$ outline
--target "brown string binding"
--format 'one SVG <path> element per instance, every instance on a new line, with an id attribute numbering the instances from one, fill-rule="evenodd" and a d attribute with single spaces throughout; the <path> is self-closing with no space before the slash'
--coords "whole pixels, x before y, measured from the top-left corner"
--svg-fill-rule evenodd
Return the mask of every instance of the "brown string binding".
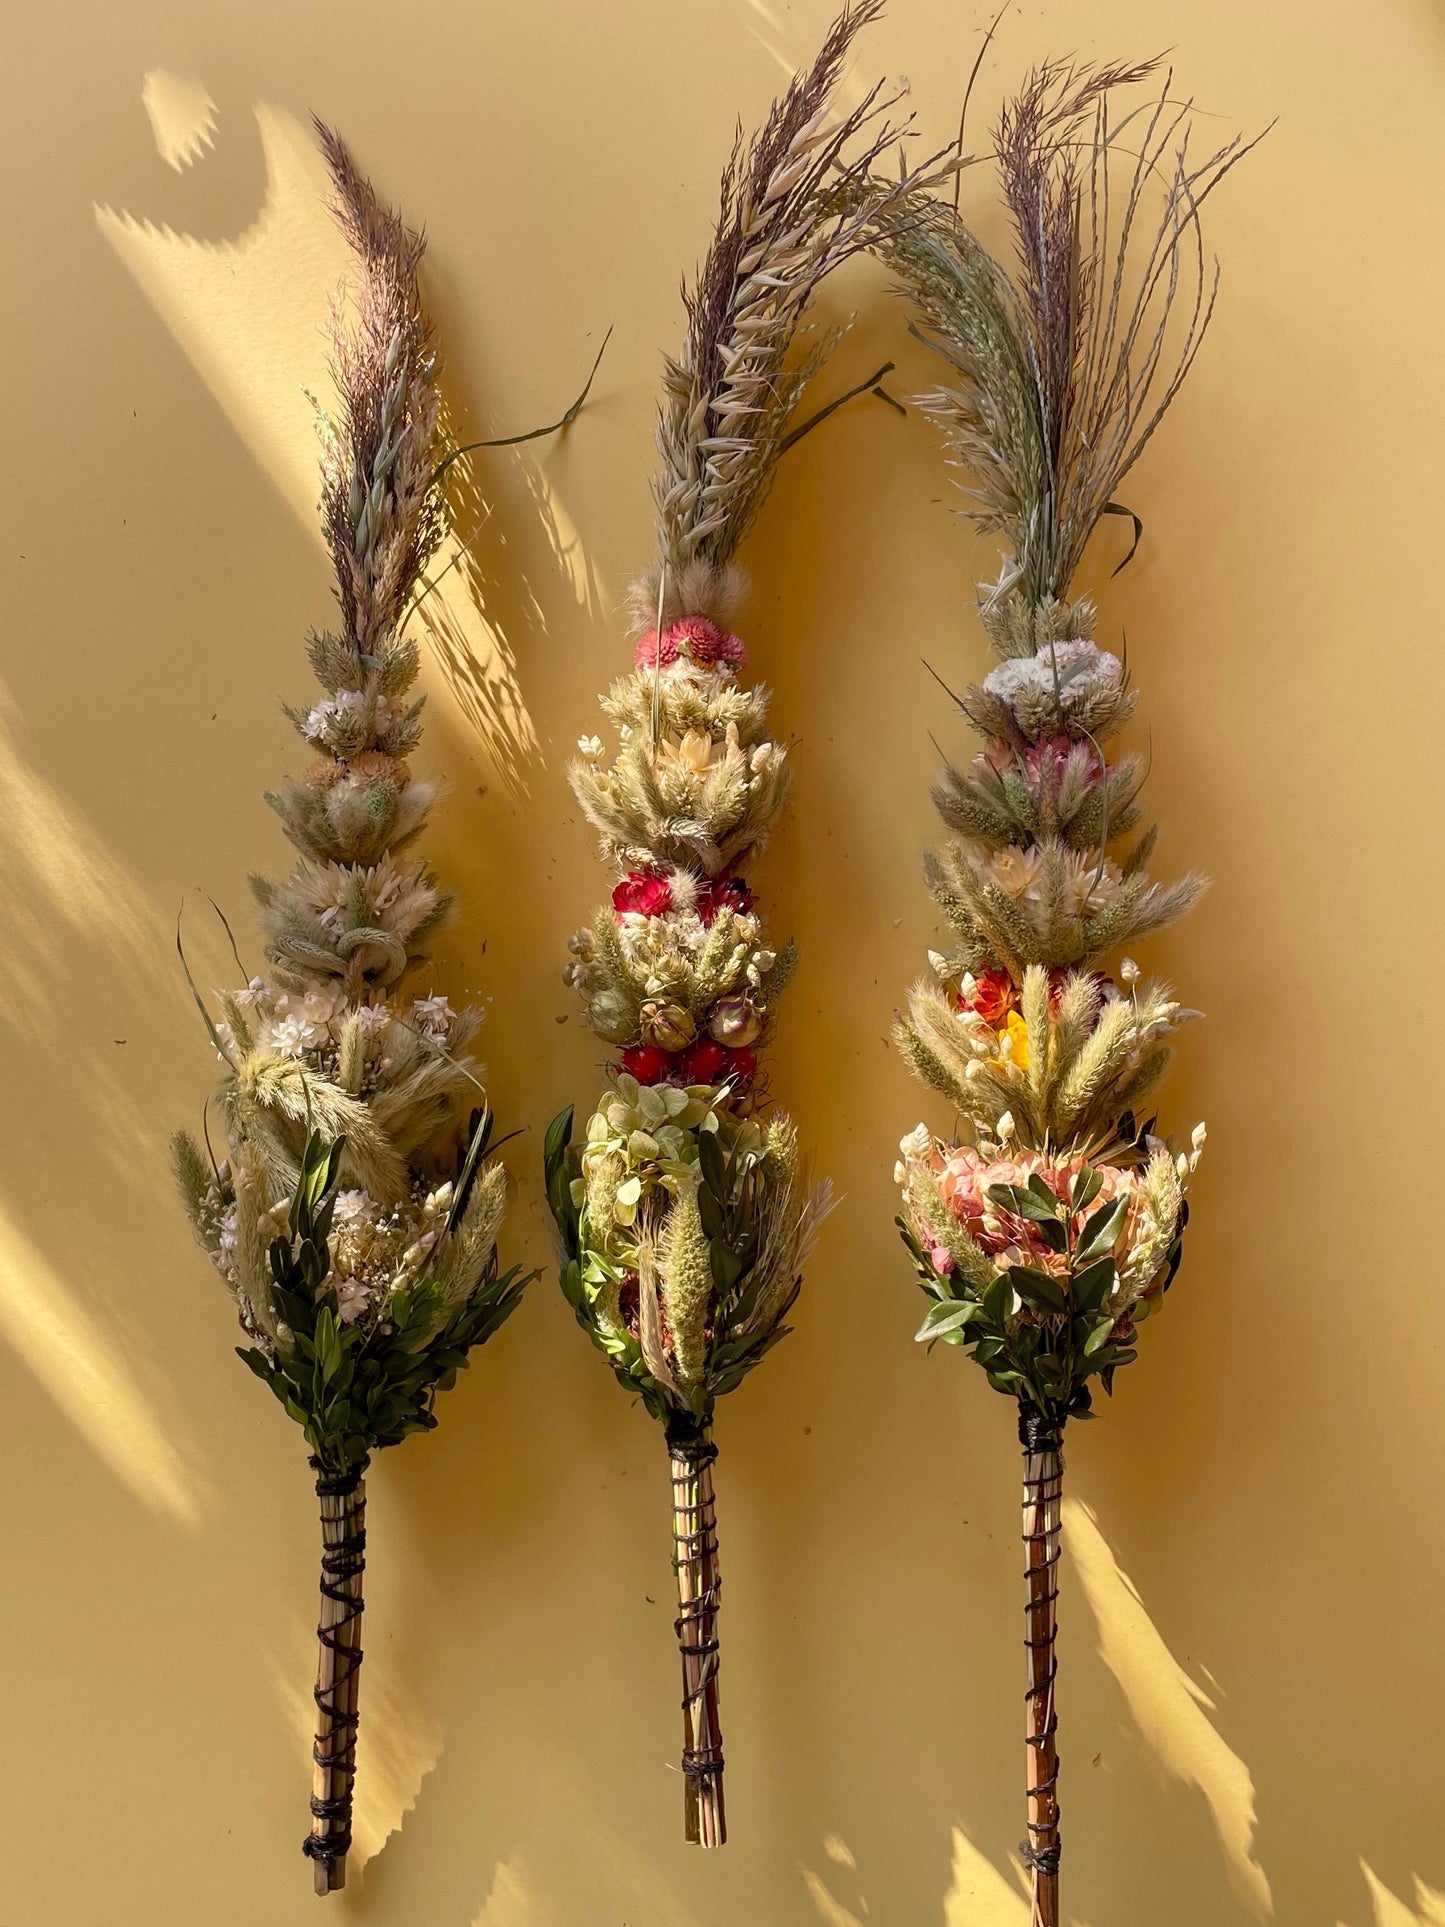
<path id="1" fill-rule="evenodd" d="M 674 1562 L 678 1582 L 679 1614 L 674 1624 L 682 1660 L 684 1745 L 681 1763 L 685 1793 L 685 1837 L 690 1843 L 719 1848 L 726 1840 L 723 1782 L 724 1762 L 718 1700 L 719 1645 L 716 1626 L 721 1590 L 712 1467 L 718 1455 L 707 1428 L 672 1423 L 667 1430 L 672 1485 Z"/>
<path id="2" fill-rule="evenodd" d="M 362 1582 L 365 1560 L 365 1461 L 341 1473 L 328 1472 L 319 1460 L 312 1458 L 322 1527 L 318 1674 L 314 1697 L 318 1710 L 313 1752 L 312 1826 L 302 1850 L 314 1863 L 315 1891 L 322 1895 L 345 1886 L 346 1857 L 352 1843 L 352 1817 L 357 1729 L 359 1722 L 359 1671 L 363 1655 L 360 1640 L 363 1607 Z"/>
<path id="3" fill-rule="evenodd" d="M 1028 1837 L 1019 1850 L 1032 1878 L 1031 1927 L 1059 1927 L 1060 1843 L 1055 1701 L 1058 1576 L 1063 1460 L 1063 1422 L 1022 1403 L 1019 1410 L 1019 1435 L 1023 1453 L 1023 1539 L 1026 1552 L 1026 1637 L 1027 1668 L 1026 1717 Z"/>

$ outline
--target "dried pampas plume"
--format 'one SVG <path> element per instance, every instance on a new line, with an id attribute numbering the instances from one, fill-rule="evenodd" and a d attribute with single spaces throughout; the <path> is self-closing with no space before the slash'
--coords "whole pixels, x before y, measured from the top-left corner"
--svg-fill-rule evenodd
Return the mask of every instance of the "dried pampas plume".
<path id="1" fill-rule="evenodd" d="M 809 300 L 825 275 L 907 220 L 911 193 L 941 179 L 956 163 L 931 161 L 889 182 L 876 169 L 903 131 L 887 119 L 896 98 L 875 85 L 859 106 L 836 118 L 829 102 L 856 34 L 882 12 L 882 0 L 859 0 L 840 14 L 809 70 L 794 79 L 759 131 L 746 139 L 740 129 L 722 181 L 721 206 L 712 245 L 697 275 L 682 291 L 689 324 L 680 354 L 666 359 L 657 441 L 662 463 L 652 485 L 658 512 L 659 560 L 633 591 L 632 611 L 640 629 L 662 622 L 700 613 L 724 624 L 735 614 L 739 595 L 728 565 L 768 493 L 781 455 L 798 437 L 796 406 L 834 341 L 822 335 L 789 364 Z"/>

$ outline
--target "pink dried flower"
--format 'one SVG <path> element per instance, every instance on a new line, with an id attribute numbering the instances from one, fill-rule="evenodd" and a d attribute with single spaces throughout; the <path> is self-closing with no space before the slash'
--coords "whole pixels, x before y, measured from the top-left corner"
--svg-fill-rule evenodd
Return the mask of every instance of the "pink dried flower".
<path id="1" fill-rule="evenodd" d="M 637 668 L 669 667 L 678 660 L 679 648 L 673 629 L 663 631 L 660 644 L 656 631 L 650 631 L 640 638 L 634 651 L 634 663 Z"/>
<path id="2" fill-rule="evenodd" d="M 1105 768 L 1103 760 L 1091 744 L 1063 734 L 1056 734 L 1030 746 L 1024 757 L 1025 777 L 1031 796 L 1038 798 L 1046 786 L 1054 793 L 1059 789 L 1071 757 L 1083 763 L 1089 784 L 1096 783 L 1103 777 Z"/>
<path id="3" fill-rule="evenodd" d="M 738 637 L 723 630 L 709 619 L 701 616 L 689 616 L 680 619 L 665 632 L 665 636 L 675 638 L 680 648 L 684 647 L 694 662 L 704 666 L 723 662 L 736 666 L 745 660 L 745 648 Z"/>
<path id="4" fill-rule="evenodd" d="M 700 667 L 713 667 L 723 664 L 735 667 L 744 663 L 746 652 L 740 638 L 723 630 L 706 616 L 694 615 L 681 618 L 663 629 L 660 641 L 654 630 L 639 639 L 633 660 L 638 668 L 669 667 L 684 656 Z"/>

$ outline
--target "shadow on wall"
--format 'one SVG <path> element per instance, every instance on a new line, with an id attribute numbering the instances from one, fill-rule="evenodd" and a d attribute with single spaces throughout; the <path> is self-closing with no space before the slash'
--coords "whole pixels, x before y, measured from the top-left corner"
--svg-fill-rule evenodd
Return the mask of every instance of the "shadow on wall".
<path id="1" fill-rule="evenodd" d="M 1270 1886 L 1255 1851 L 1256 1799 L 1253 1778 L 1243 1761 L 1228 1747 L 1207 1716 L 1215 1704 L 1176 1660 L 1149 1616 L 1134 1584 L 1119 1566 L 1090 1508 L 1076 1500 L 1065 1500 L 1064 1539 L 1097 1627 L 1100 1655 L 1121 1688 L 1140 1737 L 1166 1772 L 1201 1792 L 1211 1812 L 1234 1892 L 1249 1912 L 1262 1921 L 1273 1917 L 1274 1904 Z"/>
<path id="2" fill-rule="evenodd" d="M 10 1062 L 39 1052 L 46 1081 L 76 1086 L 69 1114 L 77 1121 L 65 1157 L 107 1163 L 128 1191 L 144 1195 L 164 1168 L 164 1148 L 115 1069 L 109 1056 L 66 1033 L 60 1002 L 64 989 L 103 967 L 155 986 L 165 968 L 166 936 L 147 900 L 92 825 L 30 767 L 19 744 L 12 701 L 0 685 L 0 814 L 6 826 L 0 845 L 0 899 L 4 900 L 7 940 L 0 952 L 0 1022 L 9 1033 Z M 80 1298 L 38 1246 L 20 1215 L 29 1186 L 21 1184 L 15 1206 L 0 1206 L 0 1330 L 75 1429 L 137 1500 L 155 1513 L 194 1532 L 210 1507 L 209 1490 L 167 1387 L 153 1385 L 149 1346 Z M 84 1270 L 91 1295 L 125 1302 L 124 1280 L 97 1294 L 96 1284 L 110 1269 L 105 1249 L 91 1246 Z M 83 1068 L 74 1067 L 77 1047 L 88 1054 Z"/>
<path id="3" fill-rule="evenodd" d="M 525 574 L 497 564 L 507 545 L 503 535 L 494 546 L 482 544 L 493 514 L 467 456 L 456 463 L 449 491 L 454 530 L 410 617 L 426 634 L 459 710 L 510 797 L 518 802 L 528 794 L 527 767 L 545 762 L 518 681 L 515 635 L 526 628 L 545 635 L 548 624 L 543 604 Z M 607 600 L 582 542 L 550 482 L 534 465 L 526 464 L 522 476 L 528 526 L 538 532 L 577 604 L 595 615 Z M 457 569 L 463 593 L 449 601 L 437 592 L 451 570 Z"/>
<path id="4" fill-rule="evenodd" d="M 1249 1769 L 1229 1748 L 1207 1716 L 1214 1704 L 1170 1652 L 1127 1574 L 1120 1567 L 1091 1510 L 1077 1500 L 1065 1500 L 1064 1531 L 1068 1553 L 1095 1622 L 1099 1653 L 1121 1689 L 1139 1738 L 1167 1774 L 1199 1790 L 1211 1811 L 1232 1887 L 1244 1908 L 1259 1921 L 1273 1918 L 1274 1904 L 1269 1882 L 1255 1854 L 1255 1789 Z M 1028 1927 L 1027 1879 L 1020 1861 L 1011 1855 L 1008 1878 L 973 1843 L 962 1825 L 952 1830 L 952 1879 L 942 1904 L 942 1927 Z M 816 1870 L 803 1868 L 805 1887 L 825 1927 L 866 1927 L 867 1903 L 856 1913 L 841 1902 Z M 837 1865 L 856 1873 L 856 1860 L 844 1843 L 832 1836 L 824 1842 L 824 1853 Z"/>
<path id="5" fill-rule="evenodd" d="M 205 241 L 100 205 L 97 223 L 260 466 L 319 546 L 323 540 L 314 508 L 317 483 L 316 395 L 323 386 L 320 316 L 351 265 L 348 250 L 327 211 L 329 179 L 311 136 L 292 115 L 260 102 L 254 109 L 265 169 L 262 205 L 250 226 L 233 240 Z M 477 555 L 491 513 L 465 456 L 451 490 L 456 524 L 433 560 L 425 591 L 410 615 L 434 645 L 458 709 L 509 795 L 526 793 L 525 769 L 538 756 L 537 738 L 518 683 L 513 629 L 528 623 L 545 627 L 540 597 Z M 201 83 L 157 69 L 146 76 L 143 96 L 162 157 L 178 168 L 193 165 L 207 153 L 217 123 L 215 106 Z M 523 456 L 527 492 L 552 558 L 577 599 L 592 607 L 600 593 L 570 518 L 548 480 Z"/>

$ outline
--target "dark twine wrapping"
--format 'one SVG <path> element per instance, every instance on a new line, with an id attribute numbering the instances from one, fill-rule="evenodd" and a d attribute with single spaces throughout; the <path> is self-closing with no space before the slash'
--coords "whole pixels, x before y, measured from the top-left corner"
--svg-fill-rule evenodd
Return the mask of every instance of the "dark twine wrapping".
<path id="1" fill-rule="evenodd" d="M 1051 1927 L 1057 1920 L 1057 1886 L 1061 1855 L 1058 1796 L 1059 1765 L 1055 1741 L 1058 1724 L 1055 1703 L 1058 1566 L 1061 1555 L 1059 1524 L 1063 1474 L 1063 1421 L 1023 1404 L 1019 1409 L 1019 1439 L 1024 1452 L 1024 1542 L 1026 1550 L 1026 1648 L 1028 1655 L 1027 1717 L 1029 1837 L 1020 1847 L 1021 1857 L 1034 1876 L 1035 1920 Z"/>
<path id="2" fill-rule="evenodd" d="M 302 1845 L 305 1856 L 329 1866 L 344 1860 L 350 1849 L 357 1732 L 359 1724 L 356 1677 L 364 1655 L 357 1636 L 364 1608 L 360 1582 L 365 1563 L 364 1497 L 359 1504 L 351 1503 L 361 1486 L 368 1461 L 341 1473 L 328 1472 L 314 1456 L 310 1461 L 321 1506 L 323 1540 L 320 1587 L 322 1599 L 341 1609 L 333 1624 L 325 1613 L 317 1629 L 319 1646 L 333 1654 L 330 1682 L 313 1689 L 320 1720 L 312 1750 L 318 1785 L 327 1786 L 329 1793 L 314 1792 L 309 1803 L 314 1827 Z"/>
<path id="3" fill-rule="evenodd" d="M 689 1784 L 689 1836 L 695 1838 L 698 1801 L 706 1800 L 715 1811 L 714 1829 L 719 1845 L 724 1835 L 721 1780 L 725 1764 L 718 1718 L 717 1689 L 720 1647 L 716 1629 L 721 1591 L 715 1506 L 709 1473 L 718 1451 L 706 1433 L 668 1431 L 673 1497 L 674 1563 L 679 1576 L 679 1612 L 674 1628 L 683 1662 L 683 1700 L 685 1743 L 680 1766 Z"/>

